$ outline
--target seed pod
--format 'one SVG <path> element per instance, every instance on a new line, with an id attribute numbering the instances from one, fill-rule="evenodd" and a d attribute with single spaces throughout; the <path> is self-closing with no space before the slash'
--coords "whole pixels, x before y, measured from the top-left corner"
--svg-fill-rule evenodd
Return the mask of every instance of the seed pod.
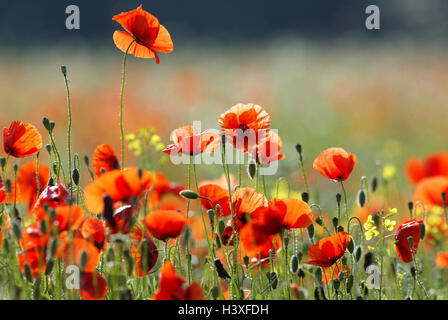
<path id="1" fill-rule="evenodd" d="M 215 259 L 214 264 L 219 277 L 225 280 L 225 279 L 229 279 L 231 278 L 227 271 L 225 269 L 220 259 Z"/>
<path id="2" fill-rule="evenodd" d="M 354 249 L 354 243 L 353 239 L 350 239 L 350 241 L 347 248 L 350 253 L 353 253 Z"/>
<path id="3" fill-rule="evenodd" d="M 302 200 L 307 203 L 309 202 L 309 194 L 307 192 L 303 192 L 301 195 Z"/>
<path id="4" fill-rule="evenodd" d="M 247 166 L 247 173 L 249 177 L 251 180 L 254 179 L 255 176 L 257 171 L 257 166 L 255 161 L 254 160 L 250 160 Z"/>
<path id="5" fill-rule="evenodd" d="M 378 185 L 378 181 L 377 177 L 373 177 L 372 179 L 371 186 L 371 190 L 373 194 L 376 190 Z"/>
<path id="6" fill-rule="evenodd" d="M 292 273 L 296 273 L 298 269 L 298 263 L 299 265 L 298 259 L 296 255 L 293 255 L 290 260 L 290 268 Z"/>
<path id="7" fill-rule="evenodd" d="M 190 200 L 194 200 L 199 198 L 199 194 L 191 190 L 181 190 L 179 194 L 183 197 Z"/>
<path id="8" fill-rule="evenodd" d="M 310 239 L 313 239 L 314 235 L 314 225 L 312 224 L 307 227 L 308 234 Z"/>
<path id="9" fill-rule="evenodd" d="M 78 186 L 79 184 L 80 175 L 78 170 L 79 169 L 75 168 L 72 173 L 72 178 L 75 185 Z"/>
<path id="10" fill-rule="evenodd" d="M 360 189 L 358 192 L 357 199 L 357 203 L 360 208 L 363 208 L 365 204 L 366 200 L 366 195 L 363 189 Z"/>

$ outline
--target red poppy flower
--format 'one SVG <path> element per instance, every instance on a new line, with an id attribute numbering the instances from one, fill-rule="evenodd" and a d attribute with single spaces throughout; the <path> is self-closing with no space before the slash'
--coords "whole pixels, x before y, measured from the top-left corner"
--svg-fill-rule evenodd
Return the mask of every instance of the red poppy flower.
<path id="1" fill-rule="evenodd" d="M 91 242 L 99 249 L 103 248 L 106 235 L 104 225 L 102 221 L 95 217 L 88 217 L 82 224 L 80 231 L 83 238 Z"/>
<path id="2" fill-rule="evenodd" d="M 160 276 L 159 287 L 157 292 L 153 297 L 154 300 L 204 300 L 204 294 L 202 289 L 200 285 L 196 283 L 192 283 L 191 285 L 185 288 L 184 285 L 185 281 L 181 276 L 177 275 L 173 266 L 169 260 L 166 261 L 161 269 Z"/>
<path id="3" fill-rule="evenodd" d="M 435 176 L 443 176 L 448 177 L 448 152 L 443 151 L 437 153 L 431 154 L 427 156 L 424 162 L 421 160 L 415 157 L 410 158 L 406 164 L 406 168 L 405 169 L 407 178 L 410 182 L 415 184 L 425 178 Z"/>
<path id="4" fill-rule="evenodd" d="M 115 169 L 119 169 L 120 167 L 119 161 L 113 149 L 110 145 L 106 144 L 101 144 L 96 147 L 94 151 L 93 158 L 93 167 L 96 174 L 98 176 L 102 175 L 102 168 L 107 172 Z"/>
<path id="5" fill-rule="evenodd" d="M 174 130 L 171 135 L 171 138 L 174 143 L 167 146 L 163 151 L 165 154 L 176 156 L 180 153 L 191 156 L 203 153 L 212 153 L 219 147 L 221 140 L 218 134 L 208 132 L 204 132 L 198 133 L 193 126 L 185 126 Z"/>
<path id="6" fill-rule="evenodd" d="M 30 156 L 37 154 L 42 147 L 42 139 L 41 135 L 37 129 L 32 125 L 18 120 L 14 120 L 11 124 L 9 128 L 4 128 L 3 136 L 4 148 L 5 152 L 15 157 L 20 158 Z"/>
<path id="7" fill-rule="evenodd" d="M 350 175 L 353 169 L 357 162 L 357 158 L 356 155 L 350 153 L 341 148 L 330 148 L 325 150 L 314 160 L 313 164 L 313 168 L 321 174 L 326 177 L 336 182 L 345 181 Z"/>
<path id="8" fill-rule="evenodd" d="M 19 190 L 16 183 L 15 182 L 11 182 L 11 188 L 9 192 L 8 191 L 0 176 L 0 203 L 12 203 L 16 201 L 19 201 L 20 197 Z"/>
<path id="9" fill-rule="evenodd" d="M 169 238 L 174 238 L 178 237 L 181 233 L 186 223 L 186 217 L 180 212 L 176 210 L 157 210 L 148 214 L 143 221 L 144 224 L 148 229 L 152 235 L 156 238 L 160 240 L 165 240 Z"/>
<path id="10" fill-rule="evenodd" d="M 178 196 L 180 191 L 181 191 L 185 188 L 181 185 L 173 182 L 166 178 L 164 174 L 160 172 L 154 173 L 154 185 L 151 192 L 150 197 L 151 204 L 155 205 L 155 206 L 159 205 L 164 195 L 173 194 Z"/>
<path id="11" fill-rule="evenodd" d="M 282 141 L 278 134 L 270 130 L 265 140 L 261 142 L 250 150 L 248 152 L 249 157 L 253 158 L 257 163 L 264 165 L 268 164 L 275 161 L 283 160 L 286 156 L 280 153 L 282 148 Z"/>
<path id="12" fill-rule="evenodd" d="M 84 239 L 80 238 L 74 238 L 73 240 L 66 243 L 63 251 L 64 257 L 63 255 L 64 260 L 67 265 L 77 265 L 81 267 L 82 257 L 85 252 L 87 259 L 83 272 L 93 272 L 98 264 L 100 259 L 100 251 L 96 248 L 94 244 Z"/>
<path id="13" fill-rule="evenodd" d="M 131 229 L 132 225 L 131 224 L 131 219 L 133 216 L 133 207 L 130 205 L 126 205 L 120 207 L 115 210 L 112 216 L 114 222 L 113 226 L 107 219 L 106 221 L 106 225 L 110 230 L 112 234 L 120 233 L 124 234 L 128 233 Z"/>
<path id="14" fill-rule="evenodd" d="M 106 297 L 108 287 L 106 281 L 102 275 L 97 272 L 86 272 L 81 275 L 80 282 L 80 288 L 79 290 L 82 300 L 102 300 Z"/>
<path id="15" fill-rule="evenodd" d="M 346 278 L 349 273 L 350 275 L 350 269 L 346 264 L 345 266 L 339 261 L 332 267 L 324 268 L 324 272 L 322 276 L 322 281 L 324 284 L 328 284 L 333 280 L 335 280 L 339 278 L 339 273 L 342 272 L 346 275 L 345 276 Z"/>
<path id="16" fill-rule="evenodd" d="M 249 251 L 246 251 L 246 247 L 242 246 L 241 248 L 242 256 L 247 255 L 251 260 L 250 266 L 254 266 L 255 264 L 259 263 L 259 268 L 269 264 L 270 251 L 273 251 L 273 258 L 275 259 L 277 253 L 281 251 L 281 243 L 280 238 L 278 234 L 269 237 L 263 244 L 252 247 L 248 247 Z"/>
<path id="17" fill-rule="evenodd" d="M 395 245 L 399 259 L 404 262 L 408 263 L 413 261 L 413 256 L 408 239 L 411 236 L 413 240 L 413 247 L 414 253 L 416 253 L 419 245 L 421 229 L 424 221 L 413 219 L 402 223 L 397 230 L 395 236 Z"/>
<path id="18" fill-rule="evenodd" d="M 313 218 L 313 214 L 311 209 L 309 205 L 305 202 L 301 200 L 293 198 L 287 198 L 285 199 L 273 199 L 269 201 L 269 205 L 275 205 L 281 202 L 285 204 L 286 208 L 286 213 L 283 219 L 282 226 L 285 229 L 305 228 L 311 225 Z"/>
<path id="19" fill-rule="evenodd" d="M 448 177 L 440 176 L 431 177 L 425 178 L 419 181 L 415 188 L 414 193 L 413 199 L 414 203 L 419 201 L 423 203 L 426 207 L 437 206 L 443 206 L 442 192 L 448 193 Z"/>
<path id="20" fill-rule="evenodd" d="M 38 170 L 36 161 L 24 164 L 20 167 L 18 171 L 17 184 L 19 188 L 20 192 L 20 202 L 28 205 L 28 210 L 31 211 L 35 203 L 38 196 L 37 173 L 38 172 L 39 176 L 39 190 L 43 190 L 47 185 L 49 178 L 50 174 L 49 169 L 45 164 L 39 164 Z"/>
<path id="21" fill-rule="evenodd" d="M 23 230 L 21 235 L 20 244 L 24 251 L 18 254 L 19 269 L 23 272 L 25 271 L 25 263 L 29 266 L 33 278 L 35 278 L 41 274 L 46 271 L 46 250 L 48 243 L 48 236 L 42 233 L 38 222 L 34 222 Z"/>
<path id="22" fill-rule="evenodd" d="M 43 208 L 44 204 L 46 204 L 50 207 L 56 208 L 54 207 L 66 205 L 70 197 L 70 194 L 66 187 L 60 182 L 57 182 L 56 185 L 50 186 L 46 186 L 40 194 L 34 206 L 33 211 L 39 208 Z"/>
<path id="23" fill-rule="evenodd" d="M 115 44 L 121 51 L 125 52 L 129 48 L 128 52 L 136 57 L 145 58 L 156 58 L 156 64 L 160 62 L 157 52 L 168 53 L 173 51 L 173 44 L 169 33 L 165 27 L 159 23 L 158 19 L 149 13 L 142 9 L 141 4 L 138 8 L 128 12 L 124 12 L 117 15 L 112 18 L 113 20 L 118 22 L 126 31 L 114 31 L 113 38 Z"/>
<path id="24" fill-rule="evenodd" d="M 116 169 L 108 172 L 96 178 L 93 182 L 86 186 L 84 197 L 87 209 L 93 213 L 100 214 L 104 209 L 104 196 L 109 195 L 114 203 L 120 201 L 127 203 L 131 201 L 133 198 L 138 199 L 151 187 L 152 181 L 152 176 L 150 172 L 146 170 L 140 170 L 136 168 L 127 168 L 122 170 Z"/>
<path id="25" fill-rule="evenodd" d="M 436 265 L 439 269 L 447 268 L 448 266 L 448 252 L 439 252 L 436 257 L 435 261 Z"/>
<path id="26" fill-rule="evenodd" d="M 83 209 L 79 206 L 75 205 L 71 206 L 65 205 L 64 206 L 60 206 L 54 209 L 55 211 L 55 217 L 54 222 L 51 218 L 51 214 L 47 213 L 43 208 L 39 208 L 35 209 L 32 213 L 35 218 L 39 221 L 45 220 L 49 222 L 50 226 L 55 225 L 59 232 L 78 229 L 84 221 L 85 214 Z"/>
<path id="27" fill-rule="evenodd" d="M 213 184 L 207 184 L 199 187 L 198 191 L 200 196 L 208 198 L 213 201 L 215 206 L 220 205 L 221 210 L 218 209 L 218 214 L 220 217 L 222 213 L 223 216 L 227 216 L 231 214 L 231 210 L 229 200 L 229 193 L 223 188 L 217 185 Z M 209 200 L 201 199 L 202 206 L 206 209 L 213 209 L 212 205 Z"/>
<path id="28" fill-rule="evenodd" d="M 268 204 L 266 197 L 252 188 L 247 187 L 245 188 L 239 188 L 232 194 L 232 198 L 234 213 L 234 226 L 237 233 L 248 221 L 248 215 L 250 216 L 254 211 L 260 207 L 266 207 Z"/>
<path id="29" fill-rule="evenodd" d="M 21 272 L 25 272 L 25 265 L 27 264 L 30 269 L 32 277 L 35 278 L 44 273 L 46 269 L 45 255 L 40 252 L 40 248 L 34 248 L 23 252 L 18 253 L 17 256 L 19 264 L 19 268 Z"/>
<path id="30" fill-rule="evenodd" d="M 131 246 L 131 252 L 137 266 L 138 270 L 138 277 L 146 276 L 150 272 L 157 262 L 159 254 L 157 248 L 148 231 L 144 230 L 143 232 L 142 227 L 134 226 L 130 232 Z M 147 246 L 142 245 L 142 240 L 145 240 L 147 242 Z M 144 264 L 146 260 L 146 268 Z"/>
<path id="31" fill-rule="evenodd" d="M 237 104 L 221 115 L 218 121 L 223 133 L 234 147 L 244 151 L 245 152 L 254 147 L 260 142 L 267 138 L 269 132 L 270 122 L 270 116 L 261 106 L 253 104 Z"/>
<path id="32" fill-rule="evenodd" d="M 346 250 L 351 239 L 350 235 L 345 232 L 339 232 L 332 236 L 319 240 L 315 244 L 311 245 L 308 251 L 308 255 L 311 260 L 306 263 L 310 264 L 315 265 L 327 268 L 333 265 L 337 260 L 343 256 Z"/>

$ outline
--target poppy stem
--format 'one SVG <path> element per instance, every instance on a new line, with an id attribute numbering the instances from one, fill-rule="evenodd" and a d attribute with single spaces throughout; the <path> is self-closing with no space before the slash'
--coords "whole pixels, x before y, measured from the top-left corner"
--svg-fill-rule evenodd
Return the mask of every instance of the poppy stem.
<path id="1" fill-rule="evenodd" d="M 123 58 L 122 71 L 122 83 L 121 87 L 120 104 L 120 119 L 121 141 L 121 161 L 122 171 L 125 167 L 124 150 L 124 137 L 123 116 L 123 106 L 124 92 L 126 73 L 126 63 L 129 50 L 136 40 L 134 39 L 129 45 L 125 53 Z"/>
<path id="2" fill-rule="evenodd" d="M 71 147 L 71 129 L 72 123 L 71 102 L 71 98 L 70 93 L 67 76 L 67 71 L 65 66 L 62 66 L 61 68 L 64 79 L 67 95 L 68 117 L 67 141 L 68 155 L 69 174 L 70 178 L 70 188 L 69 186 L 70 194 L 70 199 L 72 199 L 73 195 L 73 189 L 72 168 Z"/>
<path id="3" fill-rule="evenodd" d="M 343 181 L 340 181 L 341 187 L 343 192 L 345 204 L 346 217 L 347 219 L 349 218 L 348 205 L 347 200 L 347 196 L 346 191 L 344 186 Z"/>

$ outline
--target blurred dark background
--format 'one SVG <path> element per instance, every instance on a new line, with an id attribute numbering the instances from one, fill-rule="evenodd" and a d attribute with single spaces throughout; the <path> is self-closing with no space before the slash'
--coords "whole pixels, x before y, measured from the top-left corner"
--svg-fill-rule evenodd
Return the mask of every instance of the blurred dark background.
<path id="1" fill-rule="evenodd" d="M 318 40 L 335 40 L 348 37 L 365 40 L 373 40 L 393 36 L 425 41 L 443 38 L 448 34 L 448 1 L 442 0 L 355 0 L 329 0 L 300 1 L 270 0 L 196 0 L 192 1 L 180 0 L 175 1 L 69 0 L 23 0 L 21 1 L 2 1 L 0 7 L 0 27 L 1 47 L 24 49 L 28 47 L 75 44 L 100 45 L 110 41 L 113 31 L 121 27 L 110 19 L 115 14 L 133 9 L 142 4 L 143 8 L 157 16 L 162 24 L 168 27 L 176 43 L 205 41 L 217 44 L 264 41 L 274 38 L 280 34 Z M 368 32 L 364 26 L 366 16 L 365 9 L 368 4 L 378 5 L 381 10 L 381 32 Z M 80 30 L 66 30 L 65 25 L 65 8 L 72 4 L 80 6 L 81 26 Z"/>

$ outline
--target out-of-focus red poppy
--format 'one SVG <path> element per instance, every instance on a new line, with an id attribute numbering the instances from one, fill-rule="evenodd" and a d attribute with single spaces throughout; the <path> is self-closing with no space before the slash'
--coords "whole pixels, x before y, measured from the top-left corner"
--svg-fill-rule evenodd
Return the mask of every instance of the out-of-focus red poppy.
<path id="1" fill-rule="evenodd" d="M 342 272 L 346 275 L 345 276 L 346 278 L 349 273 L 350 275 L 350 269 L 346 264 L 345 266 L 339 261 L 332 267 L 324 268 L 324 272 L 322 276 L 322 280 L 324 284 L 328 284 L 329 283 L 333 280 L 335 280 L 339 278 L 339 273 Z"/>
<path id="2" fill-rule="evenodd" d="M 93 272 L 98 264 L 100 259 L 100 251 L 92 243 L 87 240 L 80 238 L 74 238 L 73 240 L 66 243 L 63 252 L 63 256 L 64 260 L 67 265 L 76 265 L 80 267 L 82 272 Z M 86 257 L 87 257 L 85 266 L 82 266 L 82 257 L 85 252 Z"/>
<path id="3" fill-rule="evenodd" d="M 3 217 L 4 221 L 3 224 L 0 224 L 0 247 L 2 246 L 3 242 L 4 230 L 5 230 L 9 231 L 11 227 L 10 217 L 9 214 L 5 213 L 4 212 Z"/>
<path id="4" fill-rule="evenodd" d="M 20 199 L 19 188 L 18 188 L 16 183 L 15 182 L 11 182 L 10 187 L 11 185 L 11 189 L 8 191 L 0 176 L 0 203 L 12 203 L 19 200 Z"/>
<path id="5" fill-rule="evenodd" d="M 41 231 L 40 226 L 38 222 L 34 222 L 25 228 L 22 232 L 20 240 L 20 244 L 23 250 L 23 251 L 18 254 L 19 269 L 23 272 L 25 271 L 25 263 L 29 266 L 32 276 L 35 278 L 41 274 L 46 271 L 46 250 L 48 243 L 48 236 Z"/>
<path id="6" fill-rule="evenodd" d="M 439 252 L 436 257 L 435 260 L 436 266 L 440 269 L 447 268 L 448 266 L 448 252 Z"/>
<path id="7" fill-rule="evenodd" d="M 413 198 L 414 203 L 418 202 L 422 202 L 425 206 L 429 207 L 434 206 L 443 206 L 442 192 L 448 193 L 448 177 L 440 176 L 433 177 L 425 178 L 419 181 L 415 188 Z"/>
<path id="8" fill-rule="evenodd" d="M 185 281 L 181 276 L 177 275 L 173 266 L 169 260 L 164 263 L 161 269 L 159 285 L 158 290 L 153 297 L 154 300 L 204 300 L 204 295 L 203 291 L 201 287 L 198 283 L 193 283 L 189 286 L 185 288 L 184 285 Z"/>
<path id="9" fill-rule="evenodd" d="M 280 153 L 282 148 L 282 141 L 279 135 L 273 131 L 271 129 L 268 134 L 266 139 L 262 141 L 257 145 L 248 151 L 248 156 L 254 159 L 258 163 L 264 165 L 268 164 L 275 161 L 283 160 L 286 156 Z"/>
<path id="10" fill-rule="evenodd" d="M 286 213 L 281 226 L 285 229 L 306 228 L 312 223 L 313 218 L 313 214 L 311 209 L 309 205 L 305 202 L 301 200 L 293 198 L 287 198 L 285 199 L 273 199 L 269 201 L 269 205 L 275 205 L 281 202 L 285 204 L 286 208 Z"/>
<path id="11" fill-rule="evenodd" d="M 138 269 L 138 276 L 141 277 L 146 275 L 150 272 L 157 262 L 158 256 L 159 256 L 157 248 L 151 236 L 148 231 L 144 230 L 140 227 L 134 226 L 130 232 L 131 246 L 131 251 L 132 255 L 135 259 L 136 264 Z M 146 244 L 142 246 L 142 240 L 145 240 Z"/>
<path id="12" fill-rule="evenodd" d="M 186 218 L 182 212 L 175 210 L 156 210 L 146 215 L 146 216 L 143 222 L 146 227 L 154 237 L 160 240 L 165 240 L 169 238 L 174 238 L 178 237 L 181 233 L 186 223 Z"/>
<path id="13" fill-rule="evenodd" d="M 350 235 L 346 232 L 339 232 L 332 236 L 319 240 L 315 244 L 311 245 L 308 251 L 308 255 L 311 260 L 306 263 L 327 268 L 333 265 L 337 260 L 343 256 L 346 250 L 351 239 Z"/>
<path id="14" fill-rule="evenodd" d="M 244 247 L 241 247 L 242 257 L 246 255 L 251 258 L 250 266 L 258 265 L 260 267 L 266 266 L 269 262 L 269 257 L 270 257 L 269 253 L 272 249 L 274 259 L 276 258 L 276 254 L 281 251 L 281 243 L 280 238 L 278 234 L 269 237 L 262 245 L 258 245 L 255 250 L 246 251 Z M 248 248 L 251 249 L 253 248 Z"/>
<path id="15" fill-rule="evenodd" d="M 84 239 L 90 241 L 99 249 L 103 248 L 106 235 L 105 229 L 102 221 L 95 217 L 88 217 L 82 224 L 80 231 Z"/>
<path id="16" fill-rule="evenodd" d="M 15 157 L 20 158 L 30 156 L 37 154 L 42 147 L 42 137 L 38 130 L 32 125 L 18 120 L 14 120 L 11 124 L 9 128 L 4 128 L 3 135 L 4 151 L 8 154 Z"/>
<path id="17" fill-rule="evenodd" d="M 40 275 L 46 271 L 45 255 L 39 251 L 42 248 L 33 248 L 19 253 L 18 252 L 17 256 L 19 264 L 19 268 L 21 272 L 25 272 L 25 265 L 27 264 L 29 267 L 33 278 L 37 278 Z"/>
<path id="18" fill-rule="evenodd" d="M 34 211 L 39 208 L 43 208 L 44 204 L 46 204 L 50 207 L 54 208 L 60 206 L 66 205 L 68 200 L 69 200 L 70 194 L 66 187 L 60 182 L 57 182 L 56 185 L 51 186 L 47 186 L 43 189 L 38 198 L 33 208 Z"/>
<path id="19" fill-rule="evenodd" d="M 49 168 L 43 164 L 39 164 L 38 170 L 36 161 L 24 164 L 18 169 L 17 184 L 19 186 L 20 202 L 28 205 L 28 210 L 31 211 L 35 203 L 38 196 L 37 173 L 38 171 L 39 178 L 39 190 L 43 190 L 47 185 L 49 179 L 50 173 Z"/>
<path id="20" fill-rule="evenodd" d="M 254 147 L 263 141 L 268 137 L 270 124 L 271 120 L 269 115 L 261 106 L 253 104 L 237 104 L 221 115 L 218 122 L 221 127 L 222 132 L 227 138 L 230 143 L 236 148 L 245 152 Z"/>
<path id="21" fill-rule="evenodd" d="M 102 175 L 102 168 L 107 172 L 115 169 L 119 169 L 120 167 L 119 161 L 113 149 L 110 145 L 106 144 L 101 144 L 96 147 L 94 151 L 93 158 L 93 167 L 96 174 L 98 176 Z"/>
<path id="22" fill-rule="evenodd" d="M 116 169 L 106 173 L 96 178 L 93 182 L 86 186 L 84 197 L 87 209 L 93 213 L 100 214 L 104 209 L 104 196 L 109 195 L 114 203 L 119 201 L 127 203 L 131 201 L 134 198 L 138 200 L 145 192 L 149 190 L 152 184 L 152 176 L 150 172 L 146 170 L 140 170 L 136 168 L 127 168 L 122 170 Z"/>
<path id="23" fill-rule="evenodd" d="M 79 292 L 81 296 L 82 300 L 102 300 L 106 297 L 108 287 L 106 281 L 102 275 L 95 271 L 93 272 L 85 272 L 81 275 L 80 282 L 80 287 Z"/>
<path id="24" fill-rule="evenodd" d="M 105 224 L 110 230 L 112 234 L 121 233 L 125 234 L 130 232 L 132 226 L 131 223 L 131 219 L 133 216 L 133 207 L 130 205 L 126 205 L 120 207 L 115 210 L 112 216 L 113 223 L 106 220 Z"/>
<path id="25" fill-rule="evenodd" d="M 156 64 L 160 62 L 157 52 L 168 53 L 173 52 L 173 44 L 169 33 L 165 27 L 159 23 L 158 19 L 146 11 L 142 9 L 141 4 L 138 8 L 128 12 L 121 13 L 113 17 L 112 19 L 120 24 L 124 28 L 126 32 L 116 30 L 113 35 L 113 39 L 115 44 L 121 51 L 125 52 L 129 48 L 128 52 L 139 58 L 156 58 Z"/>
<path id="26" fill-rule="evenodd" d="M 214 133 L 205 131 L 200 133 L 199 134 L 193 126 L 184 126 L 174 130 L 171 135 L 171 139 L 174 143 L 167 146 L 163 151 L 165 153 L 169 155 L 176 156 L 181 153 L 183 154 L 192 156 L 203 153 L 213 153 L 219 146 L 221 141 L 220 136 Z"/>
<path id="27" fill-rule="evenodd" d="M 356 155 L 352 154 L 341 148 L 330 148 L 325 150 L 314 160 L 313 164 L 313 168 L 325 177 L 332 180 L 336 182 L 345 181 L 350 175 L 353 169 L 357 162 L 357 158 Z"/>
<path id="28" fill-rule="evenodd" d="M 217 185 L 222 188 L 226 190 L 228 189 L 228 185 L 226 176 L 223 172 L 219 178 L 211 180 L 202 180 L 199 185 L 200 186 L 201 186 L 209 184 Z M 230 189 L 233 191 L 238 184 L 237 180 L 233 174 L 229 174 L 230 185 Z"/>
<path id="29" fill-rule="evenodd" d="M 244 188 L 239 188 L 232 194 L 232 198 L 234 213 L 234 226 L 237 233 L 248 221 L 248 215 L 250 216 L 254 211 L 260 207 L 265 207 L 269 204 L 265 196 L 252 188 L 246 187 Z"/>
<path id="30" fill-rule="evenodd" d="M 408 239 L 411 236 L 413 240 L 413 247 L 414 255 L 417 251 L 420 239 L 421 229 L 424 222 L 420 220 L 412 219 L 401 224 L 398 228 L 395 235 L 395 245 L 399 259 L 404 262 L 408 263 L 413 261 L 413 255 Z"/>
<path id="31" fill-rule="evenodd" d="M 178 196 L 180 191 L 181 191 L 185 188 L 181 185 L 170 181 L 162 172 L 158 172 L 154 174 L 153 173 L 154 179 L 153 187 L 151 191 L 150 198 L 151 204 L 156 206 L 160 204 L 164 195 L 171 194 Z"/>
<path id="32" fill-rule="evenodd" d="M 78 229 L 84 221 L 85 213 L 82 207 L 75 205 L 71 206 L 66 205 L 60 206 L 49 210 L 55 210 L 55 218 L 53 221 L 51 218 L 51 214 L 46 212 L 44 209 L 39 207 L 32 212 L 33 216 L 39 221 L 44 220 L 48 222 L 50 226 L 56 226 L 59 232 Z"/>
<path id="33" fill-rule="evenodd" d="M 448 177 L 448 152 L 442 151 L 441 152 L 430 154 L 427 156 L 424 162 L 420 159 L 415 157 L 412 157 L 407 161 L 405 169 L 406 175 L 408 179 L 411 183 L 415 184 L 419 182 L 423 179 L 428 177 L 437 176 L 443 176 Z"/>
<path id="34" fill-rule="evenodd" d="M 213 184 L 207 184 L 199 187 L 198 191 L 200 196 L 208 198 L 213 201 L 215 206 L 219 205 L 221 207 L 221 211 L 219 208 L 217 212 L 219 216 L 227 216 L 231 214 L 231 210 L 229 200 L 229 193 L 223 188 L 217 185 Z M 213 209 L 212 205 L 209 200 L 201 199 L 202 206 L 206 209 Z"/>

